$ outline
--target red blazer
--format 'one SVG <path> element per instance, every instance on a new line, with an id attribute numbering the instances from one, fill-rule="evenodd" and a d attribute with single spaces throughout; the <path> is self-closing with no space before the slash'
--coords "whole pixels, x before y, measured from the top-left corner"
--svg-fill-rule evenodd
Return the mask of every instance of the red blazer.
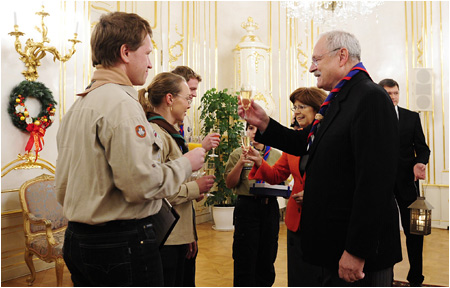
<path id="1" fill-rule="evenodd" d="M 287 228 L 295 233 L 299 229 L 302 206 L 296 203 L 296 202 L 292 197 L 292 195 L 302 191 L 304 188 L 304 184 L 305 178 L 300 175 L 299 166 L 300 157 L 291 155 L 283 152 L 282 155 L 272 167 L 267 162 L 263 160 L 261 166 L 258 168 L 254 165 L 250 173 L 248 178 L 252 180 L 256 179 L 258 180 L 262 180 L 270 184 L 275 185 L 286 180 L 291 173 L 293 175 L 294 183 L 291 195 L 287 203 L 285 221 Z"/>

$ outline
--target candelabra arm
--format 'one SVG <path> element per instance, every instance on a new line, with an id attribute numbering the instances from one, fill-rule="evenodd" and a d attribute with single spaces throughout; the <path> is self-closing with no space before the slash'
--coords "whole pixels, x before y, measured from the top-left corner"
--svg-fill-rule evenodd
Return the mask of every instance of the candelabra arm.
<path id="1" fill-rule="evenodd" d="M 44 7 L 42 4 L 42 11 L 38 12 L 35 14 L 41 16 L 41 29 L 38 27 L 37 26 L 35 27 L 37 31 L 42 33 L 42 42 L 45 43 L 49 43 L 50 41 L 51 40 L 47 38 L 48 29 L 44 22 L 44 18 L 50 15 L 50 14 L 44 11 Z"/>
<path id="2" fill-rule="evenodd" d="M 16 39 L 14 45 L 15 43 L 15 49 L 19 54 L 20 56 L 25 57 L 26 55 L 27 54 L 22 51 L 22 47 L 19 37 L 25 35 L 25 33 L 19 31 L 18 29 L 18 25 L 14 25 L 14 32 L 9 32 L 8 35 L 13 36 L 15 36 Z"/>
<path id="3" fill-rule="evenodd" d="M 55 47 L 42 47 L 42 50 L 50 53 L 54 55 L 53 60 L 54 62 L 57 59 L 62 62 L 65 62 L 69 60 L 73 55 L 76 51 L 75 46 L 76 44 L 82 42 L 76 39 L 77 35 L 75 32 L 74 39 L 69 39 L 68 41 L 73 43 L 72 45 L 72 49 L 69 49 L 68 53 L 63 56 L 61 54 Z"/>

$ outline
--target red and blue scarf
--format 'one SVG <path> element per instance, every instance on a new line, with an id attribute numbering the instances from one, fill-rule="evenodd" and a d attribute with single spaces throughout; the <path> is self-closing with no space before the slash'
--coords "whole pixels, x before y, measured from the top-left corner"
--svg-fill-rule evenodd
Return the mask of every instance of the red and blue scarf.
<path id="1" fill-rule="evenodd" d="M 314 135 L 317 130 L 319 124 L 323 118 L 332 100 L 336 97 L 338 93 L 345 84 L 355 75 L 361 71 L 364 71 L 368 75 L 369 75 L 362 63 L 363 62 L 359 62 L 359 63 L 355 65 L 347 75 L 332 89 L 317 113 L 309 134 L 307 140 L 308 144 L 307 149 L 308 151 L 311 146 L 314 139 Z"/>

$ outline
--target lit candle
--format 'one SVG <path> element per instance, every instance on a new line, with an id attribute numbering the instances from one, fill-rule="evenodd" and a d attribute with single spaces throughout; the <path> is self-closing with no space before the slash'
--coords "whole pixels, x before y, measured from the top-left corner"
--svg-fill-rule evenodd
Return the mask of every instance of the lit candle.
<path id="1" fill-rule="evenodd" d="M 15 11 L 14 13 L 14 24 L 16 27 L 17 23 L 17 16 Z"/>

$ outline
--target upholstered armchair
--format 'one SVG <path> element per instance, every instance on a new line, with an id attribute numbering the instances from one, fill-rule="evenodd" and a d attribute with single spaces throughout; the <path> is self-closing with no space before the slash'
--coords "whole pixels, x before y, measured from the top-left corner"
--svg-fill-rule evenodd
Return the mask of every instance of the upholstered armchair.
<path id="1" fill-rule="evenodd" d="M 57 286 L 62 286 L 63 271 L 65 265 L 62 250 L 64 239 L 64 234 L 68 224 L 68 220 L 64 218 L 62 206 L 56 201 L 55 184 L 54 176 L 44 174 L 26 182 L 21 186 L 19 194 L 21 204 L 23 211 L 25 242 L 25 261 L 32 274 L 27 279 L 28 285 L 32 285 L 35 279 L 36 274 L 33 262 L 33 255 L 48 263 L 55 262 Z"/>

